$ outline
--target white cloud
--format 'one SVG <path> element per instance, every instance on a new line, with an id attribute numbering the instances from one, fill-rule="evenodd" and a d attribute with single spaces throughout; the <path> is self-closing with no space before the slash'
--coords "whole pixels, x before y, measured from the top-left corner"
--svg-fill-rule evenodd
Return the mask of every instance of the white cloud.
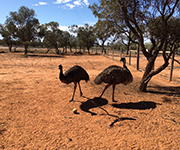
<path id="1" fill-rule="evenodd" d="M 59 29 L 64 31 L 68 31 L 71 35 L 77 36 L 77 34 L 69 31 L 69 30 L 68 26 L 59 26 Z"/>
<path id="2" fill-rule="evenodd" d="M 96 22 L 85 21 L 85 25 L 86 23 L 92 26 L 96 24 Z"/>
<path id="3" fill-rule="evenodd" d="M 45 2 L 39 2 L 39 5 L 47 5 L 47 3 Z"/>
<path id="4" fill-rule="evenodd" d="M 71 9 L 72 9 L 76 6 L 72 4 L 67 3 L 69 4 L 67 4 L 65 5 Z"/>
<path id="5" fill-rule="evenodd" d="M 38 4 L 31 4 L 34 6 L 38 6 Z"/>
<path id="6" fill-rule="evenodd" d="M 40 2 L 37 4 L 32 4 L 33 6 L 46 5 L 48 4 L 45 2 Z"/>
<path id="7" fill-rule="evenodd" d="M 78 6 L 82 5 L 82 4 L 81 0 L 77 0 L 73 2 L 74 4 L 74 5 Z"/>
<path id="8" fill-rule="evenodd" d="M 69 30 L 68 26 L 59 26 L 59 29 L 65 31 L 69 31 Z"/>
<path id="9" fill-rule="evenodd" d="M 57 4 L 66 4 L 60 7 L 64 9 L 70 8 L 71 9 L 73 9 L 75 7 L 79 7 L 79 6 L 83 7 L 83 5 L 86 6 L 84 5 L 88 6 L 89 4 L 88 0 L 73 0 L 75 1 L 69 0 L 55 0 L 57 1 L 52 3 Z"/>
<path id="10" fill-rule="evenodd" d="M 52 3 L 57 4 L 67 3 L 73 0 L 55 0 L 57 1 Z"/>
<path id="11" fill-rule="evenodd" d="M 88 6 L 89 6 L 88 0 L 84 0 L 83 2 Z"/>

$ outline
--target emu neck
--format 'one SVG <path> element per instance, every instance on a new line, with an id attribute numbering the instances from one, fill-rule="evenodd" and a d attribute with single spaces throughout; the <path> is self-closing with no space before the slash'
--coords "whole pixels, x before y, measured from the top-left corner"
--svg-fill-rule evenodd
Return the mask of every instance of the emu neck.
<path id="1" fill-rule="evenodd" d="M 64 80 L 65 76 L 64 76 L 62 68 L 60 70 L 59 78 L 62 82 Z"/>
<path id="2" fill-rule="evenodd" d="M 123 61 L 123 68 L 127 69 L 128 71 L 127 65 L 126 67 L 126 63 L 127 62 Z"/>

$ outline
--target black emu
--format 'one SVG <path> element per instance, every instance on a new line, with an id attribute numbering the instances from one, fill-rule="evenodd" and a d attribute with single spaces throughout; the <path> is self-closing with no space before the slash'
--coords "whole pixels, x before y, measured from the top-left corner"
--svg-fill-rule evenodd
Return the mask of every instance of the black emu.
<path id="1" fill-rule="evenodd" d="M 97 84 L 101 84 L 102 82 L 107 83 L 107 84 L 104 89 L 101 95 L 100 96 L 101 98 L 104 93 L 106 89 L 112 85 L 113 87 L 112 97 L 112 101 L 115 102 L 114 97 L 114 92 L 116 84 L 120 84 L 121 83 L 125 85 L 126 85 L 132 82 L 133 80 L 132 74 L 131 73 L 127 67 L 126 65 L 126 61 L 125 58 L 121 58 L 120 62 L 121 61 L 123 61 L 123 67 L 118 66 L 114 65 L 110 66 L 105 69 L 96 77 L 94 81 L 96 85 Z"/>
<path id="2" fill-rule="evenodd" d="M 62 65 L 59 65 L 60 72 L 59 77 L 60 81 L 64 83 L 68 84 L 72 82 L 74 83 L 74 90 L 72 98 L 70 101 L 70 102 L 73 101 L 76 88 L 77 86 L 77 82 L 79 86 L 80 94 L 81 97 L 82 95 L 83 94 L 81 90 L 80 83 L 79 83 L 81 80 L 85 80 L 87 82 L 89 80 L 89 76 L 85 70 L 81 67 L 77 65 L 74 66 L 69 69 L 63 74 L 63 72 Z"/>

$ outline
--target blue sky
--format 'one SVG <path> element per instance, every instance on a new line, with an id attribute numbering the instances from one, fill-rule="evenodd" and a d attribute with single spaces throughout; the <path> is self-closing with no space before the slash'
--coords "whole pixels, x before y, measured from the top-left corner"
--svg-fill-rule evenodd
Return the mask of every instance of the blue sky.
<path id="1" fill-rule="evenodd" d="M 83 25 L 87 22 L 90 26 L 91 25 L 95 24 L 97 22 L 97 18 L 95 18 L 88 6 L 96 2 L 97 4 L 98 0 L 1 0 L 0 9 L 1 13 L 0 14 L 0 23 L 3 25 L 6 19 L 6 16 L 9 16 L 9 12 L 14 11 L 18 11 L 18 10 L 21 6 L 25 6 L 31 9 L 31 8 L 35 11 L 36 17 L 39 21 L 41 25 L 42 24 L 48 23 L 52 21 L 58 22 L 61 30 L 66 30 L 67 27 L 75 24 L 76 25 Z"/>

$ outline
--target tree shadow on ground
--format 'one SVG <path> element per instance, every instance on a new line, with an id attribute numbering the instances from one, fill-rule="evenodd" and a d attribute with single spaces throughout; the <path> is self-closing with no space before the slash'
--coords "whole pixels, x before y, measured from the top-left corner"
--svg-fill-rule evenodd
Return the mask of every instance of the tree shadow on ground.
<path id="1" fill-rule="evenodd" d="M 88 99 L 85 103 L 84 101 L 80 106 L 81 110 L 91 114 L 92 115 L 98 115 L 95 113 L 90 111 L 89 109 L 98 107 L 108 104 L 108 101 L 105 99 L 97 97 L 96 97 L 92 99 Z"/>
<path id="2" fill-rule="evenodd" d="M 141 102 L 131 103 L 133 102 L 128 103 L 114 104 L 112 104 L 113 107 L 121 109 L 136 109 L 141 110 L 152 109 L 156 108 L 158 103 L 157 103 L 150 101 L 139 101 Z M 126 120 L 131 120 L 135 121 L 137 119 L 126 117 L 120 117 L 116 119 L 108 126 L 112 127 L 116 122 L 118 122 Z M 159 105 L 161 105 L 160 103 Z"/>
<path id="3" fill-rule="evenodd" d="M 151 86 L 147 87 L 149 88 L 147 92 L 154 94 L 161 94 L 169 96 L 175 95 L 179 97 L 180 97 L 180 86 L 173 86 L 175 87 L 169 86 L 162 86 L 164 87 L 160 86 Z"/>
<path id="4" fill-rule="evenodd" d="M 112 104 L 113 107 L 121 109 L 139 109 L 140 110 L 153 109 L 157 107 L 156 105 L 159 104 L 151 101 L 141 101 L 139 102 L 131 103 L 133 102 L 128 103 L 114 104 Z M 159 105 L 161 105 L 160 103 Z"/>
<path id="5" fill-rule="evenodd" d="M 56 58 L 60 58 L 64 57 L 64 55 L 52 54 L 28 54 L 28 57 L 41 57 L 39 58 L 44 57 L 49 57 Z"/>

